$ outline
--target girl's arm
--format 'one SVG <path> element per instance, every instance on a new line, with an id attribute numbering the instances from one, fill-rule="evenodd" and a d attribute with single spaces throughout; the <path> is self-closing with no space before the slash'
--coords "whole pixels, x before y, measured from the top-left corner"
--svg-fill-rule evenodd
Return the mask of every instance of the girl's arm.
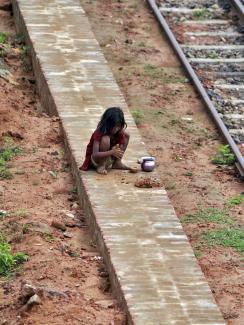
<path id="1" fill-rule="evenodd" d="M 117 158 L 121 158 L 123 155 L 123 151 L 118 147 L 117 146 L 112 148 L 111 150 L 105 151 L 99 151 L 99 149 L 100 143 L 98 141 L 94 141 L 93 146 L 93 151 L 92 155 L 95 159 L 98 158 L 105 158 L 111 156 L 115 156 Z"/>

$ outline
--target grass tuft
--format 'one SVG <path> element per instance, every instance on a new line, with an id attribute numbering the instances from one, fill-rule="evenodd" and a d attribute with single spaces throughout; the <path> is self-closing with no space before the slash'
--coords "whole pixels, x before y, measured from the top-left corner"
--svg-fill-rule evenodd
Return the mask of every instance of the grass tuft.
<path id="1" fill-rule="evenodd" d="M 235 249 L 237 251 L 243 254 L 244 250 L 244 231 L 240 229 L 237 229 L 231 228 L 229 229 L 223 229 L 214 231 L 210 231 L 206 232 L 203 234 L 203 238 L 207 243 L 208 245 L 212 246 L 219 245 L 227 247 L 231 247 Z"/>
<path id="2" fill-rule="evenodd" d="M 7 242 L 2 234 L 0 234 L 0 275 L 4 276 L 8 276 L 13 272 L 14 268 L 26 261 L 27 261 L 29 257 L 25 254 L 21 252 L 16 252 L 18 253 L 14 254 L 11 252 L 11 246 Z"/>
<path id="3" fill-rule="evenodd" d="M 13 176 L 9 170 L 7 164 L 7 162 L 11 160 L 14 156 L 21 154 L 22 150 L 17 146 L 15 146 L 13 139 L 9 137 L 4 137 L 3 140 L 3 144 L 1 148 L 0 146 L 0 179 L 9 179 L 13 178 Z"/>
<path id="4" fill-rule="evenodd" d="M 237 195 L 233 197 L 226 201 L 225 205 L 230 208 L 240 204 L 244 203 L 244 194 L 239 194 L 241 195 Z"/>
<path id="5" fill-rule="evenodd" d="M 227 211 L 214 208 L 209 208 L 203 209 L 201 208 L 193 214 L 190 214 L 182 217 L 181 220 L 182 223 L 191 223 L 210 222 L 220 224 L 233 224 L 234 222 L 229 216 L 228 212 Z"/>
<path id="6" fill-rule="evenodd" d="M 5 32 L 0 32 L 0 44 L 3 44 L 7 42 L 8 38 L 8 34 Z"/>
<path id="7" fill-rule="evenodd" d="M 137 125 L 141 124 L 141 121 L 144 116 L 144 113 L 138 109 L 134 109 L 136 110 L 132 110 L 131 112 L 136 124 Z"/>
<path id="8" fill-rule="evenodd" d="M 229 146 L 230 145 L 221 145 L 218 149 L 218 150 L 214 157 L 210 157 L 211 162 L 218 165 L 233 165 L 235 161 L 235 156 L 232 152 Z"/>
<path id="9" fill-rule="evenodd" d="M 189 82 L 189 79 L 184 76 L 178 75 L 169 74 L 162 68 L 155 66 L 151 64 L 146 64 L 144 67 L 144 72 L 145 76 L 148 76 L 154 79 L 160 79 L 161 82 L 166 83 L 185 83 Z"/>
<path id="10" fill-rule="evenodd" d="M 207 19 L 211 17 L 211 15 L 210 11 L 206 8 L 197 8 L 199 9 L 195 9 L 193 12 L 193 18 L 196 20 L 202 20 Z"/>

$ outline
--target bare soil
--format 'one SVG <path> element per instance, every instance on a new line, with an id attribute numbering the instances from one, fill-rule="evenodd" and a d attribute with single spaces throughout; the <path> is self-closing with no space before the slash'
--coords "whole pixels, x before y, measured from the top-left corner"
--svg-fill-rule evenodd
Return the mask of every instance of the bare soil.
<path id="1" fill-rule="evenodd" d="M 8 169 L 13 179 L 0 179 L 0 210 L 4 210 L 8 215 L 0 215 L 0 232 L 11 245 L 13 253 L 22 252 L 29 256 L 29 260 L 16 269 L 6 277 L 0 276 L 0 324 L 10 325 L 19 324 L 49 324 L 122 325 L 124 321 L 124 316 L 117 306 L 117 302 L 111 294 L 108 276 L 102 260 L 92 240 L 86 225 L 86 217 L 77 204 L 76 190 L 71 175 L 68 163 L 64 155 L 64 151 L 58 118 L 50 118 L 43 112 L 35 90 L 35 80 L 32 74 L 30 62 L 25 52 L 24 44 L 16 37 L 12 18 L 9 11 L 1 10 L 1 5 L 10 3 L 8 1 L 0 1 L 0 32 L 8 32 L 8 42 L 11 46 L 0 60 L 0 68 L 11 73 L 6 80 L 0 77 L 0 147 L 2 148 L 6 139 L 23 152 L 8 162 Z M 26 310 L 21 288 L 25 283 L 35 286 L 41 300 L 41 304 L 35 305 L 30 309 Z"/>
<path id="2" fill-rule="evenodd" d="M 165 37 L 161 32 L 152 14 L 144 1 L 136 0 L 125 1 L 99 0 L 81 0 L 82 5 L 86 11 L 95 34 L 131 111 L 134 115 L 147 149 L 150 154 L 156 157 L 157 165 L 157 171 L 166 189 L 177 214 L 180 219 L 186 215 L 194 213 L 200 208 L 205 209 L 209 208 L 224 209 L 227 200 L 242 193 L 244 189 L 235 167 L 217 166 L 211 163 L 210 159 L 216 152 L 223 140 L 211 119 L 206 109 L 200 100 L 192 85 L 188 82 L 179 62 Z M 197 258 L 227 324 L 238 325 L 243 324 L 244 314 L 244 284 L 243 255 L 230 248 L 222 246 L 210 246 L 201 238 L 204 232 L 215 229 L 219 229 L 225 225 L 210 222 L 183 223 L 184 229 L 195 252 Z M 244 208 L 243 203 L 228 210 L 230 216 L 239 227 L 243 230 Z"/>
<path id="3" fill-rule="evenodd" d="M 21 251 L 29 255 L 29 260 L 13 273 L 10 278 L 0 277 L 0 296 L 1 324 L 87 324 L 122 325 L 124 318 L 109 290 L 106 270 L 86 227 L 85 216 L 76 203 L 76 193 L 67 161 L 64 155 L 58 118 L 50 118 L 43 112 L 35 91 L 35 83 L 28 58 L 20 49 L 22 45 L 15 42 L 13 48 L 3 61 L 13 76 L 12 83 L 0 77 L 0 126 L 1 145 L 7 135 L 22 149 L 22 154 L 9 161 L 9 167 L 14 179 L 0 181 L 0 208 L 10 213 L 0 220 L 0 230 L 11 244 L 14 252 Z M 234 167 L 220 167 L 210 163 L 209 158 L 214 155 L 222 140 L 218 132 L 192 86 L 186 79 L 179 62 L 156 24 L 144 1 L 80 0 L 91 21 L 93 29 L 132 112 L 142 112 L 143 116 L 137 119 L 138 126 L 150 154 L 156 157 L 158 173 L 180 218 L 195 211 L 200 207 L 223 208 L 227 199 L 243 192 L 243 186 L 238 177 Z M 200 239 L 204 231 L 217 228 L 214 223 L 182 223 L 213 293 L 228 325 L 243 325 L 244 295 L 243 256 L 232 249 L 221 246 L 210 247 Z M 41 303 L 27 312 L 23 310 L 23 303 L 20 299 L 22 284 L 28 282 L 40 289 Z M 15 33 L 10 12 L 0 10 L 0 31 L 8 32 L 12 37 Z M 239 225 L 243 225 L 244 206 L 239 205 L 230 209 L 231 216 Z M 164 69 L 160 73 L 149 65 Z M 0 0 L 0 6 L 10 1 Z M 57 229 L 59 223 L 66 231 Z"/>

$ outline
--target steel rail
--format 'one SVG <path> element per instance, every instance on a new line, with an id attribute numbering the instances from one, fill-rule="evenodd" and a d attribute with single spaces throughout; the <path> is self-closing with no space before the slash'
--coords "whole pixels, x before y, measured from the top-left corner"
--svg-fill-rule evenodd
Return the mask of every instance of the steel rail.
<path id="1" fill-rule="evenodd" d="M 230 0 L 231 4 L 238 10 L 238 12 L 242 17 L 243 19 L 244 15 L 244 7 L 240 0 Z"/>
<path id="2" fill-rule="evenodd" d="M 174 35 L 160 11 L 154 0 L 146 0 L 152 10 L 160 25 L 166 34 L 166 35 L 174 49 L 180 60 L 187 72 L 190 78 L 194 84 L 200 95 L 205 104 L 208 108 L 211 113 L 214 120 L 233 152 L 237 160 L 236 165 L 238 169 L 241 176 L 244 177 L 244 159 L 241 154 L 236 144 L 229 133 L 227 128 L 221 119 L 215 107 L 209 97 L 205 89 L 187 59 L 179 44 L 176 39 Z"/>

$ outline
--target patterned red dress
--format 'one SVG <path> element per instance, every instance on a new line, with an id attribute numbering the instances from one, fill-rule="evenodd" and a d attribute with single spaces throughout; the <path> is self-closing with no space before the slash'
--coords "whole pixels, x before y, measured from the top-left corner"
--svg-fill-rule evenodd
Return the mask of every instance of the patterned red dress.
<path id="1" fill-rule="evenodd" d="M 84 161 L 82 165 L 79 169 L 85 171 L 86 171 L 92 166 L 91 159 L 93 148 L 94 141 L 96 141 L 100 142 L 103 135 L 100 132 L 98 128 L 92 135 L 90 139 L 89 143 L 87 146 L 86 152 L 86 156 Z M 120 144 L 118 145 L 124 144 L 125 140 L 125 135 L 123 131 L 116 134 L 111 137 L 110 149 L 117 144 Z"/>

